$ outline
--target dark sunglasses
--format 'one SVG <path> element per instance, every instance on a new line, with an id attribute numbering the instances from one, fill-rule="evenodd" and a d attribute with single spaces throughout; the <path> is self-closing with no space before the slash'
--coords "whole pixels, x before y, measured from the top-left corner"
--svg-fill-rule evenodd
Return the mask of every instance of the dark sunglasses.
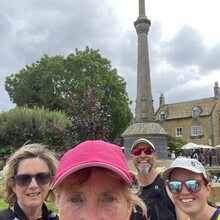
<path id="1" fill-rule="evenodd" d="M 168 181 L 167 184 L 169 189 L 171 193 L 176 194 L 176 193 L 180 193 L 183 187 L 183 183 L 184 184 L 188 192 L 192 193 L 196 193 L 200 191 L 201 190 L 201 186 L 202 184 L 206 184 L 206 182 L 202 180 L 191 179 L 193 180 L 180 181 L 174 180 L 176 181 Z"/>
<path id="2" fill-rule="evenodd" d="M 50 182 L 52 176 L 51 173 L 47 172 L 41 172 L 43 173 L 31 174 L 20 174 L 16 175 L 13 177 L 15 181 L 15 183 L 19 186 L 23 187 L 27 186 L 31 183 L 32 179 L 32 178 L 36 178 L 35 179 L 38 185 L 42 185 L 47 184 Z"/>
<path id="3" fill-rule="evenodd" d="M 151 147 L 146 147 L 144 148 L 136 148 L 132 150 L 132 154 L 136 156 L 140 155 L 142 152 L 142 151 L 147 155 L 151 155 L 154 151 L 155 150 Z"/>

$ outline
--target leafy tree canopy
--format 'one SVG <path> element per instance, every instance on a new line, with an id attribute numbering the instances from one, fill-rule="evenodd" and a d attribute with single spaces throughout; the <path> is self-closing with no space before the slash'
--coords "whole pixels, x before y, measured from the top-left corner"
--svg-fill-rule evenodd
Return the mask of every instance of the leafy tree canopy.
<path id="1" fill-rule="evenodd" d="M 184 144 L 184 142 L 180 139 L 175 138 L 177 137 L 168 136 L 167 139 L 167 145 L 169 148 L 170 152 L 174 151 L 178 156 L 182 151 L 181 148 Z"/>
<path id="2" fill-rule="evenodd" d="M 112 68 L 110 63 L 107 59 L 102 58 L 98 50 L 89 49 L 88 47 L 83 51 L 77 50 L 66 58 L 59 56 L 49 57 L 48 55 L 44 55 L 40 60 L 30 66 L 27 66 L 17 73 L 7 77 L 5 83 L 5 88 L 9 95 L 11 100 L 19 106 L 34 107 L 32 106 L 44 107 L 50 110 L 63 110 L 67 112 L 71 101 L 70 94 L 77 94 L 79 98 L 83 99 L 86 88 L 96 88 L 96 95 L 100 105 L 101 111 L 105 112 L 105 115 L 108 115 L 114 129 L 112 131 L 111 139 L 118 137 L 128 126 L 132 118 L 132 114 L 129 108 L 130 101 L 126 91 L 126 83 L 122 77 L 117 74 L 117 70 Z"/>

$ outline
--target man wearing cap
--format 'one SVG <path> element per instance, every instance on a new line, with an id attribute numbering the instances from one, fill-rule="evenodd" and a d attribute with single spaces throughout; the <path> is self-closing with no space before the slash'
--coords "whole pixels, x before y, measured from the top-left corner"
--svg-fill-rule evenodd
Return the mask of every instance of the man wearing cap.
<path id="1" fill-rule="evenodd" d="M 154 145 L 147 139 L 141 138 L 134 142 L 131 148 L 131 153 L 130 158 L 133 164 L 137 171 L 137 180 L 138 184 L 137 188 L 139 189 L 139 197 L 144 201 L 147 206 L 148 210 L 148 218 L 151 220 L 164 220 L 187 219 L 185 215 L 181 213 L 179 209 L 176 208 L 172 201 L 168 190 L 166 190 L 166 186 L 164 181 L 161 176 L 156 170 L 154 166 L 155 161 L 158 159 L 158 154 L 156 153 Z M 130 220 L 143 220 L 145 219 L 141 214 L 137 206 L 137 211 L 132 213 Z M 176 212 L 178 209 L 178 213 Z"/>

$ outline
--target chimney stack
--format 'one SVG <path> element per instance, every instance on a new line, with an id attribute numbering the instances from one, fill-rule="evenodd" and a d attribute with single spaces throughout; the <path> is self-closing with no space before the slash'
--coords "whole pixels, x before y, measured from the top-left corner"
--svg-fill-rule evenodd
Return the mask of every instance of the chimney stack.
<path id="1" fill-rule="evenodd" d="M 220 95 L 219 94 L 219 89 L 218 82 L 215 82 L 214 91 L 214 98 L 217 99 L 218 99 Z"/>
<path id="2" fill-rule="evenodd" d="M 165 99 L 163 93 L 161 93 L 159 100 L 159 105 L 160 107 L 164 105 L 165 103 Z"/>

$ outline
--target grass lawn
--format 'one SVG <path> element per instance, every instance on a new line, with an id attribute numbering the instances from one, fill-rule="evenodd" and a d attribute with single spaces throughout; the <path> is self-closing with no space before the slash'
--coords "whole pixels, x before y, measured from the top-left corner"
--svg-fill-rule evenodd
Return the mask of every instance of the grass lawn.
<path id="1" fill-rule="evenodd" d="M 7 208 L 7 205 L 4 203 L 3 199 L 0 199 L 0 210 L 2 210 L 6 208 Z"/>
<path id="2" fill-rule="evenodd" d="M 57 208 L 55 207 L 56 206 L 50 203 L 46 202 L 46 204 L 48 208 L 48 209 L 53 210 L 53 212 L 57 213 Z M 8 205 L 4 202 L 2 198 L 0 196 L 0 210 L 2 210 L 8 207 Z M 0 189 L 3 185 L 3 180 L 0 180 Z"/>
<path id="3" fill-rule="evenodd" d="M 2 210 L 6 208 L 7 208 L 7 203 L 6 205 L 1 197 L 0 198 L 0 210 Z M 0 188 L 1 188 L 3 184 L 3 180 L 0 180 Z"/>

